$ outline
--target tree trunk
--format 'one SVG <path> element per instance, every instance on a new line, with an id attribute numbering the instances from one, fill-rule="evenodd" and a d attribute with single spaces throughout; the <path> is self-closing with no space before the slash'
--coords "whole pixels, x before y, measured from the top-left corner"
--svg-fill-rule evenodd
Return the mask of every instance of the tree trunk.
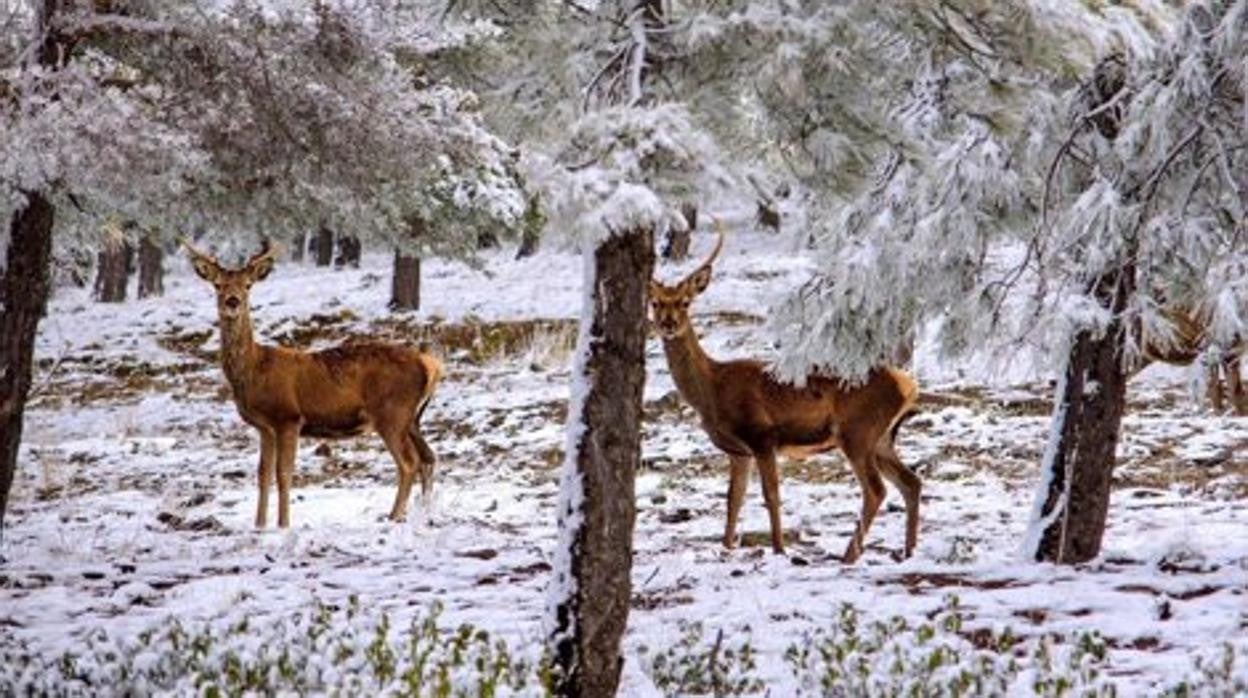
<path id="1" fill-rule="evenodd" d="M 673 229 L 669 230 L 662 255 L 664 259 L 672 261 L 683 261 L 688 257 L 692 234 L 696 230 L 697 224 L 698 210 L 695 204 L 687 203 L 681 206 L 682 214 L 686 221 L 686 226 L 682 229 Z"/>
<path id="2" fill-rule="evenodd" d="M 132 267 L 131 257 L 133 252 L 132 246 L 122 238 L 109 236 L 98 253 L 96 278 L 94 286 L 94 297 L 98 302 L 111 303 L 119 303 L 125 301 L 129 275 L 129 271 Z"/>
<path id="3" fill-rule="evenodd" d="M 308 238 L 306 234 L 299 234 L 296 238 L 291 250 L 291 261 L 298 263 L 302 263 L 305 257 L 306 248 L 308 244 Z"/>
<path id="4" fill-rule="evenodd" d="M 1105 278 L 1095 293 L 1114 313 L 1114 319 L 1102 333 L 1091 329 L 1079 331 L 1070 350 L 1067 365 L 1056 391 L 1050 435 L 1042 465 L 1042 484 L 1037 496 L 1026 552 L 1033 560 L 1069 564 L 1085 562 L 1099 555 L 1108 513 L 1111 479 L 1125 401 L 1126 371 L 1124 360 L 1126 329 L 1119 319 L 1134 286 L 1134 270 L 1128 266 Z"/>
<path id="5" fill-rule="evenodd" d="M 526 258 L 536 253 L 539 247 L 541 233 L 545 223 L 545 218 L 541 210 L 540 198 L 535 194 L 530 196 L 522 222 L 522 233 L 521 242 L 515 259 Z"/>
<path id="6" fill-rule="evenodd" d="M 140 241 L 138 254 L 139 282 L 137 294 L 139 299 L 163 295 L 163 250 L 157 241 L 151 236 L 144 236 Z"/>
<path id="7" fill-rule="evenodd" d="M 568 447 L 563 468 L 558 515 L 559 538 L 551 597 L 553 631 L 550 640 L 555 667 L 555 694 L 561 696 L 611 696 L 616 692 L 622 665 L 619 647 L 628 617 L 631 592 L 632 537 L 635 515 L 634 480 L 641 453 L 642 395 L 645 381 L 646 291 L 654 266 L 653 231 L 643 229 L 612 237 L 586 253 L 585 304 L 582 313 L 568 430 Z"/>
<path id="8" fill-rule="evenodd" d="M 334 260 L 334 264 L 335 268 L 341 268 L 347 265 L 358 270 L 360 263 L 362 246 L 360 241 L 357 237 L 350 235 L 340 235 L 338 241 L 338 252 Z"/>
<path id="9" fill-rule="evenodd" d="M 394 266 L 392 280 L 392 295 L 389 305 L 389 309 L 397 311 L 415 311 L 420 309 L 420 258 L 415 256 L 408 256 L 396 250 L 394 260 Z"/>
<path id="10" fill-rule="evenodd" d="M 321 226 L 315 235 L 312 242 L 316 266 L 327 266 L 331 264 L 334 244 L 333 233 L 328 227 Z"/>
<path id="11" fill-rule="evenodd" d="M 4 518 L 15 473 L 22 432 L 24 411 L 32 380 L 33 354 L 38 322 L 44 314 L 50 290 L 49 274 L 54 207 L 41 193 L 30 193 L 25 207 L 18 210 L 10 222 L 10 238 L 6 268 L 0 278 L 0 538 L 3 534 Z"/>

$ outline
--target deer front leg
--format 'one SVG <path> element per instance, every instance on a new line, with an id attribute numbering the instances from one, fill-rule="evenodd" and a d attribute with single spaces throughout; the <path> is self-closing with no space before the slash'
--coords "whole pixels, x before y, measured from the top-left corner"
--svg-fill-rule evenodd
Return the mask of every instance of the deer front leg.
<path id="1" fill-rule="evenodd" d="M 276 430 L 277 454 L 277 481 L 279 500 L 278 524 L 280 528 L 288 528 L 290 524 L 290 492 L 293 481 L 293 475 L 300 425 L 296 423 L 292 425 L 284 425 Z"/>
<path id="2" fill-rule="evenodd" d="M 260 435 L 260 451 L 258 467 L 258 485 L 259 489 L 257 509 L 255 520 L 255 528 L 264 528 L 267 524 L 267 516 L 269 489 L 274 479 L 274 472 L 276 449 L 276 440 L 275 433 L 270 429 L 261 426 L 258 430 Z"/>
<path id="3" fill-rule="evenodd" d="M 757 463 L 766 507 L 769 515 L 771 540 L 774 554 L 784 554 L 783 534 L 780 511 L 779 477 L 775 449 L 769 449 L 763 452 L 756 454 L 755 459 Z"/>
<path id="4" fill-rule="evenodd" d="M 727 517 L 723 543 L 725 548 L 732 549 L 736 547 L 736 529 L 739 512 L 743 502 L 748 481 L 748 474 L 751 458 L 747 456 L 730 455 L 730 479 L 727 497 Z"/>

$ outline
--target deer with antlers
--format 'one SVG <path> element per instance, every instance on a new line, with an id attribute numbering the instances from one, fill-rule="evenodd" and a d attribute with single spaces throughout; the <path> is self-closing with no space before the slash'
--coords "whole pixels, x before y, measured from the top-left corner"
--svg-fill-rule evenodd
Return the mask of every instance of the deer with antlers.
<path id="1" fill-rule="evenodd" d="M 267 277 L 274 266 L 275 251 L 267 246 L 238 269 L 228 269 L 184 240 L 196 274 L 215 286 L 221 335 L 221 361 L 238 410 L 244 421 L 258 430 L 261 443 L 258 472 L 259 497 L 254 525 L 265 527 L 270 483 L 275 479 L 278 491 L 278 525 L 284 529 L 290 524 L 289 501 L 298 439 L 301 435 L 323 438 L 345 438 L 373 430 L 382 438 L 398 469 L 398 490 L 389 518 L 395 521 L 403 521 L 415 476 L 419 474 L 424 497 L 431 493 L 435 456 L 421 433 L 419 421 L 442 374 L 442 364 L 435 356 L 405 347 L 381 343 L 354 343 L 320 351 L 305 351 L 256 343 L 249 307 L 251 285 Z"/>
<path id="2" fill-rule="evenodd" d="M 1168 341 L 1140 332 L 1140 354 L 1128 369 L 1128 375 L 1133 376 L 1154 362 L 1185 366 L 1195 363 L 1213 344 L 1209 336 L 1207 316 L 1183 306 L 1174 305 L 1163 309 L 1162 313 L 1172 326 L 1174 332 Z M 1240 373 L 1241 357 L 1248 349 L 1248 341 L 1240 338 L 1228 346 L 1222 347 L 1218 361 L 1207 366 L 1206 383 L 1207 396 L 1215 411 L 1223 412 L 1228 398 L 1236 415 L 1248 415 L 1248 393 L 1245 389 Z"/>
<path id="3" fill-rule="evenodd" d="M 770 522 L 771 545 L 775 553 L 784 553 L 777 455 L 800 458 L 841 448 L 862 488 L 862 506 L 859 520 L 842 559 L 848 563 L 855 562 L 863 550 L 865 537 L 885 496 L 885 478 L 900 490 L 906 508 L 905 557 L 912 553 L 917 540 L 921 480 L 900 461 L 893 444 L 900 422 L 913 411 L 919 394 L 916 382 L 904 372 L 887 366 L 874 369 L 859 383 L 821 375 L 809 375 L 801 388 L 775 379 L 762 362 L 751 360 L 718 361 L 705 353 L 691 324 L 689 310 L 692 301 L 710 285 L 713 264 L 724 244 L 724 230 L 717 220 L 718 243 L 707 260 L 687 277 L 671 287 L 652 279 L 649 290 L 653 324 L 660 336 L 671 374 L 680 394 L 695 409 L 711 442 L 729 456 L 730 467 L 724 547 L 735 548 L 737 519 L 744 497 L 751 461 L 757 465 Z"/>

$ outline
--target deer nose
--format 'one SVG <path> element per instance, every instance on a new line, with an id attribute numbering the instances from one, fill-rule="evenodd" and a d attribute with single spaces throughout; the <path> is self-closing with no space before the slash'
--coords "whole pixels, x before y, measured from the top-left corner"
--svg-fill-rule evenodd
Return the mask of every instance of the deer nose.
<path id="1" fill-rule="evenodd" d="M 237 310 L 241 303 L 239 299 L 235 297 L 228 297 L 224 302 L 227 309 L 232 310 Z"/>

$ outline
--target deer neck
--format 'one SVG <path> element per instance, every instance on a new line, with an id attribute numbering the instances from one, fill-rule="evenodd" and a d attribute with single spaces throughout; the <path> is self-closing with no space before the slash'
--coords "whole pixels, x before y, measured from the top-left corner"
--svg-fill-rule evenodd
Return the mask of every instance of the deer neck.
<path id="1" fill-rule="evenodd" d="M 238 316 L 232 319 L 220 318 L 221 334 L 221 352 L 223 369 L 237 396 L 241 388 L 247 384 L 260 349 L 254 341 L 252 323 L 248 309 L 244 309 Z"/>
<path id="2" fill-rule="evenodd" d="M 688 325 L 681 334 L 672 338 L 663 338 L 663 346 L 673 380 L 679 392 L 700 415 L 706 416 L 713 412 L 714 389 L 712 377 L 715 362 L 703 351 L 692 325 Z"/>

